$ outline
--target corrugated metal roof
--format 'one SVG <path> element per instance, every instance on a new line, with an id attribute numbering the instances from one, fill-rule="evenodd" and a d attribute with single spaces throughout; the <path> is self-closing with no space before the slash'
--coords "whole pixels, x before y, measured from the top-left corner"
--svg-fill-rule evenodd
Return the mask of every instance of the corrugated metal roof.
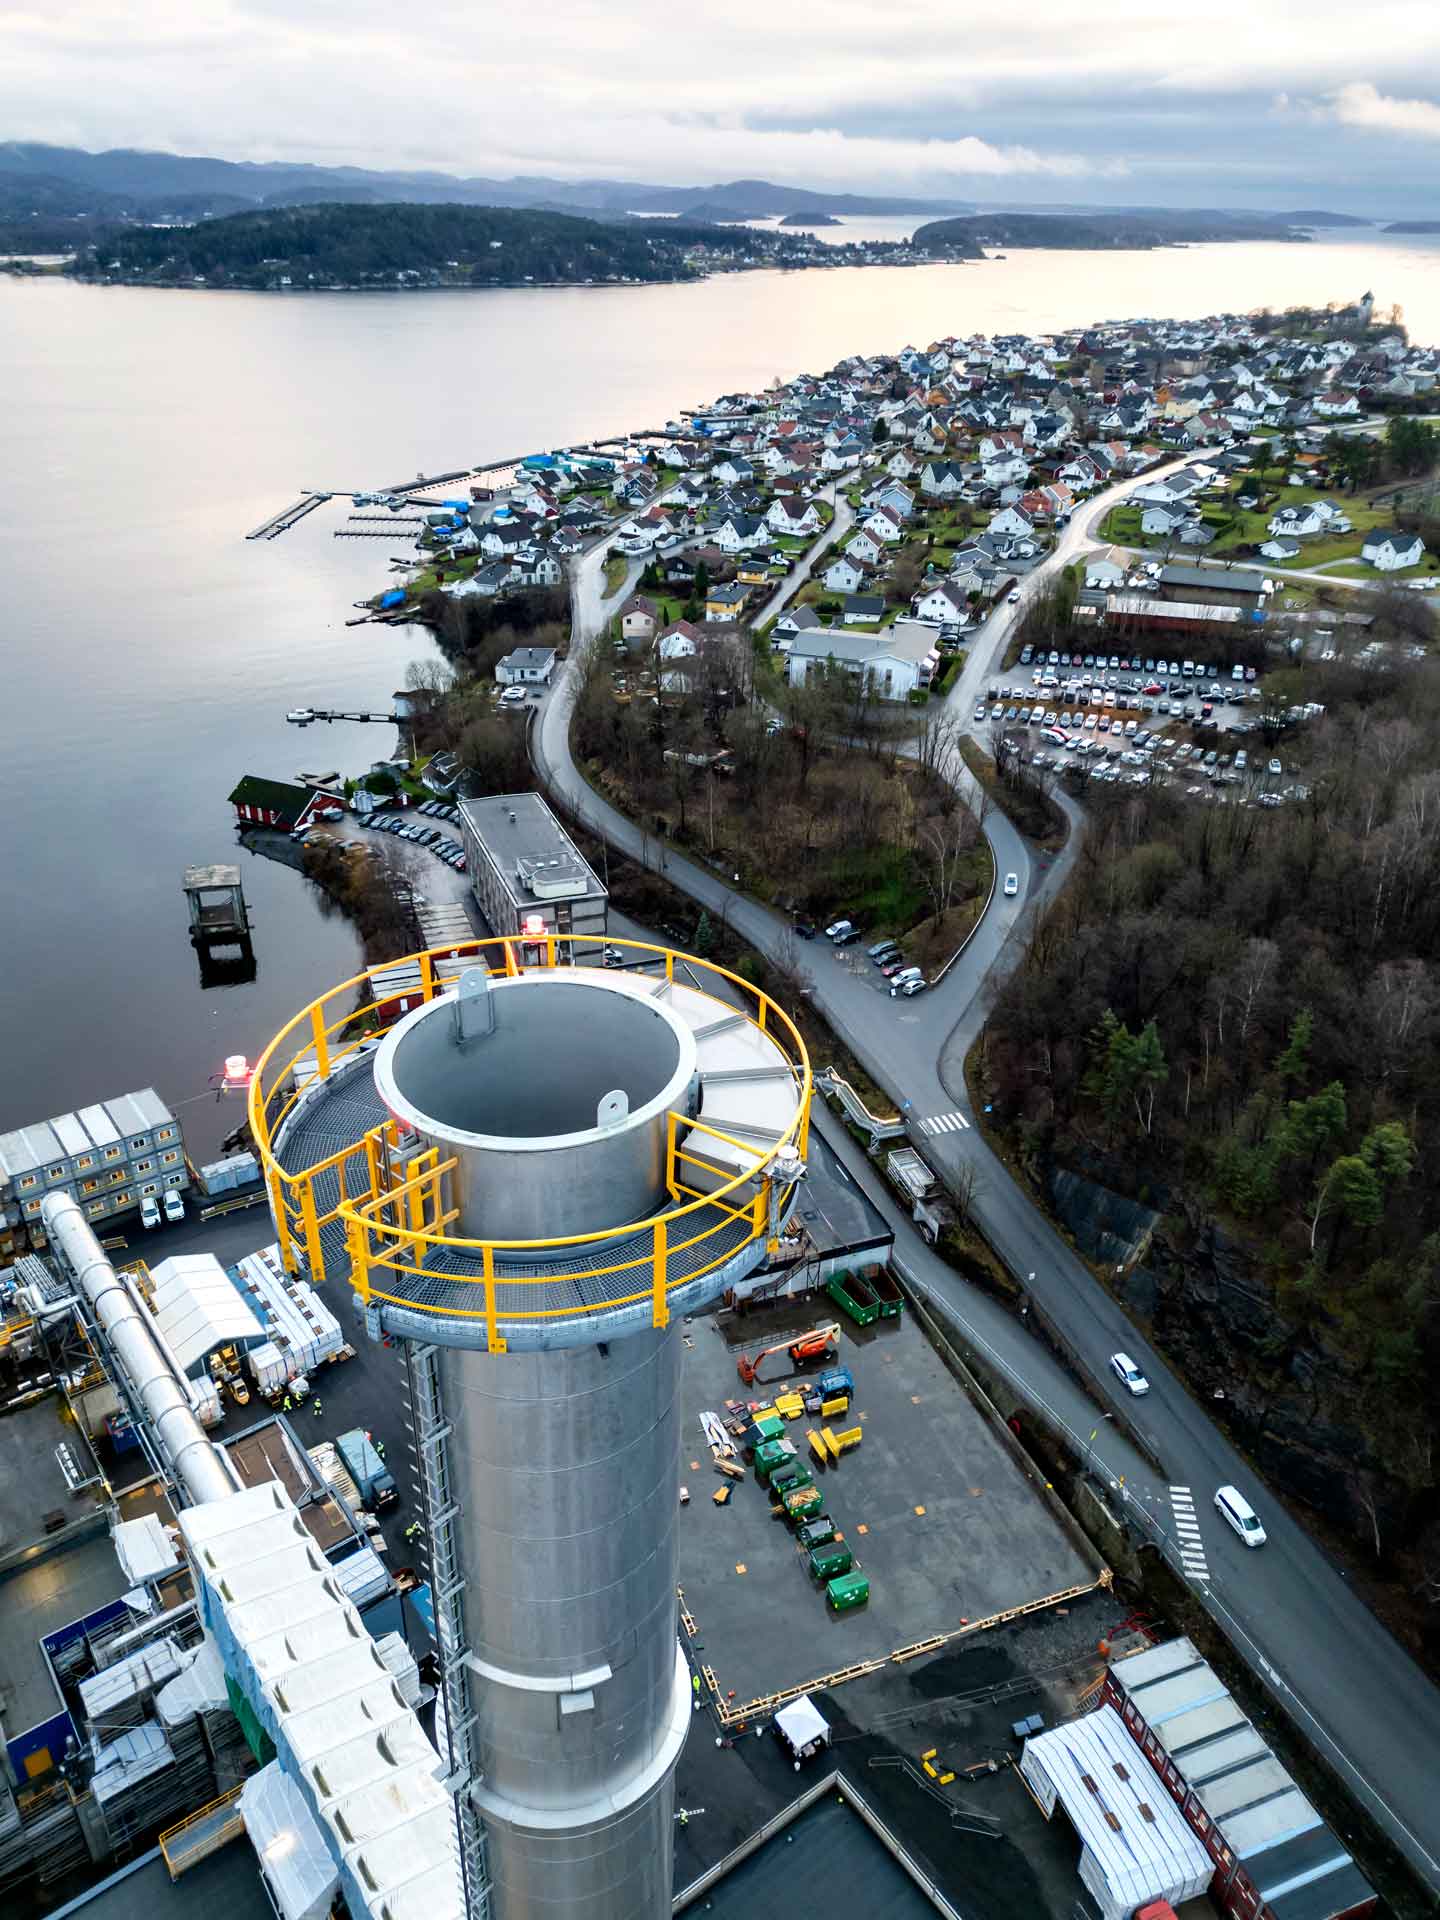
<path id="1" fill-rule="evenodd" d="M 1195 1779 L 1202 1776 L 1191 1764 L 1189 1756 L 1193 1751 L 1208 1764 L 1211 1756 L 1211 1744 L 1223 1741 L 1240 1729 L 1248 1729 L 1248 1723 L 1232 1699 L 1227 1695 L 1173 1715 L 1154 1731 L 1168 1752 L 1179 1761 L 1183 1757 L 1188 1778 Z M 1204 1772 L 1216 1770 L 1207 1764 Z"/>
<path id="2" fill-rule="evenodd" d="M 95 1104 L 79 1110 L 78 1117 L 95 1145 L 100 1146 L 117 1143 L 120 1137 L 103 1105 Z"/>
<path id="3" fill-rule="evenodd" d="M 1164 1897 L 1176 1905 L 1206 1889 L 1214 1869 L 1209 1855 L 1126 1730 L 1117 1711 L 1108 1704 L 1079 1719 L 1027 1739 L 1022 1755 L 1021 1770 L 1033 1779 L 1037 1768 L 1050 1781 L 1111 1896 L 1109 1908 L 1128 1913 L 1147 1900 Z M 1093 1873 L 1086 1882 L 1095 1890 Z"/>
<path id="4" fill-rule="evenodd" d="M 52 1117 L 48 1123 L 65 1150 L 67 1156 L 72 1157 L 92 1150 L 93 1143 L 77 1115 L 69 1113 Z"/>

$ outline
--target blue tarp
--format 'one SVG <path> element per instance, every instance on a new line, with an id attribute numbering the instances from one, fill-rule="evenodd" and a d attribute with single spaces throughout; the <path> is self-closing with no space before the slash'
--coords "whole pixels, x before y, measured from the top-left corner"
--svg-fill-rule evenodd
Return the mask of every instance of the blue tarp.
<path id="1" fill-rule="evenodd" d="M 406 595 L 402 590 L 392 589 L 382 595 L 379 604 L 382 609 L 390 608 L 404 603 Z"/>

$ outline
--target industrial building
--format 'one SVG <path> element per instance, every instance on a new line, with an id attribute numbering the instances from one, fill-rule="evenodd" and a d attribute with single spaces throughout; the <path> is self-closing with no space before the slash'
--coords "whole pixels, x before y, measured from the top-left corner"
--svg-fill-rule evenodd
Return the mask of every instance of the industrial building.
<path id="1" fill-rule="evenodd" d="M 80 1202 L 88 1221 L 104 1221 L 138 1208 L 143 1199 L 190 1186 L 181 1122 L 148 1087 L 0 1135 L 0 1250 L 44 1239 L 39 1230 L 42 1203 L 47 1194 L 66 1191 Z"/>
<path id="2" fill-rule="evenodd" d="M 264 1053 L 251 1081 L 250 1114 L 285 1266 L 352 1288 L 371 1336 L 403 1346 L 425 1517 L 448 1791 L 442 1807 L 408 1776 L 397 1785 L 390 1832 L 371 1835 L 315 1752 L 316 1739 L 355 1739 L 389 1709 L 382 1682 L 361 1679 L 352 1705 L 295 1687 L 255 1707 L 323 1829 L 337 1837 L 340 1883 L 382 1887 L 387 1920 L 439 1920 L 446 1872 L 467 1914 L 583 1913 L 591 1920 L 658 1920 L 671 1906 L 674 1770 L 691 1721 L 690 1674 L 677 1634 L 681 1322 L 760 1266 L 789 1224 L 807 1149 L 811 1080 L 804 1045 L 782 1008 L 699 960 L 638 950 L 634 970 L 603 968 L 575 911 L 585 906 L 602 932 L 606 895 L 540 801 L 466 803 L 466 837 L 476 871 L 489 862 L 487 913 L 513 933 L 539 902 L 556 932 L 540 942 L 482 942 L 473 957 L 419 956 L 420 1004 L 380 1030 L 356 1030 L 349 986 L 315 1003 Z M 262 1536 L 275 1568 L 258 1576 L 286 1595 L 323 1577 L 272 1482 L 265 1511 L 219 1500 L 182 1521 L 207 1585 L 206 1620 L 263 1692 L 249 1612 Z"/>
<path id="3" fill-rule="evenodd" d="M 459 801 L 467 870 L 475 897 L 491 928 L 498 935 L 551 932 L 604 942 L 609 893 L 540 795 L 531 792 Z"/>
<path id="4" fill-rule="evenodd" d="M 1209 1890 L 1216 1907 L 1235 1920 L 1344 1920 L 1370 1912 L 1377 1898 L 1344 1843 L 1331 1830 L 1189 1639 L 1180 1637 L 1111 1665 L 1102 1697 L 1113 1708 L 1202 1845 L 1211 1864 Z"/>

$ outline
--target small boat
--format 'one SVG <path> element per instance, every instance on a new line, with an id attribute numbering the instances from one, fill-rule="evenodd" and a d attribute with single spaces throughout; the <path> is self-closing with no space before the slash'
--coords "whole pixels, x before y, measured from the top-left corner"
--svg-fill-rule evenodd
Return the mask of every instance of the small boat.
<path id="1" fill-rule="evenodd" d="M 315 709 L 307 707 L 289 709 L 286 716 L 289 723 L 305 726 L 315 720 Z"/>

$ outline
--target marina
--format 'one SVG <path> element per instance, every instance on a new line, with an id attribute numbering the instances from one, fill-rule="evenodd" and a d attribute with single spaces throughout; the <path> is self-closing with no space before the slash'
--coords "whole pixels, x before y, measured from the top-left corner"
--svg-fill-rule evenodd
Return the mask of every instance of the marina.
<path id="1" fill-rule="evenodd" d="M 261 524 L 245 536 L 247 540 L 273 540 L 296 525 L 310 513 L 333 497 L 330 493 L 310 493 Z"/>

